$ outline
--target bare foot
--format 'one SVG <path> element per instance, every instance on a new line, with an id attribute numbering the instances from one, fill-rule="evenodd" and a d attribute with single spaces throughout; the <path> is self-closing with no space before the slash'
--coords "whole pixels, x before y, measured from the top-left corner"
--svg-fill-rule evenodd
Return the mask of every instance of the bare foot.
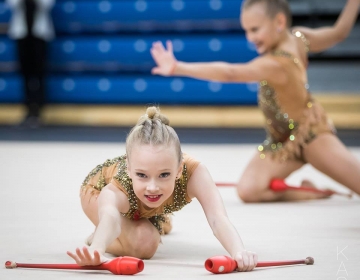
<path id="1" fill-rule="evenodd" d="M 292 187 L 284 192 L 279 200 L 286 201 L 307 200 L 311 200 L 328 198 L 334 193 L 326 190 L 321 190 L 317 189 L 313 183 L 311 181 L 307 180 L 303 180 L 300 187 Z"/>
<path id="2" fill-rule="evenodd" d="M 321 190 L 317 188 L 316 187 L 312 182 L 306 179 L 303 179 L 301 183 L 301 187 L 306 187 L 311 188 L 315 190 L 319 190 L 319 192 L 309 192 L 309 198 L 307 199 L 319 199 L 328 198 L 333 195 L 333 192 L 330 190 L 329 189 Z"/>
<path id="3" fill-rule="evenodd" d="M 304 179 L 303 181 L 302 179 L 301 186 L 311 187 L 315 189 L 316 189 L 316 187 L 310 180 Z"/>

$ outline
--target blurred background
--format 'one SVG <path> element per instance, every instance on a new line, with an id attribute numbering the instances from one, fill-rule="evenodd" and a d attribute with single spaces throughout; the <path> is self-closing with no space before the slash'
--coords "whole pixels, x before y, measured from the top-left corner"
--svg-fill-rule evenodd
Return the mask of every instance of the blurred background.
<path id="1" fill-rule="evenodd" d="M 41 109 L 41 125 L 20 127 L 27 113 L 24 80 L 21 75 L 16 42 L 9 34 L 10 22 L 12 14 L 8 1 L 0 0 L 0 139 L 5 140 L 23 140 L 80 138 L 110 140 L 119 140 L 119 131 L 133 125 L 149 104 L 159 105 L 175 127 L 190 133 L 186 134 L 189 140 L 237 142 L 262 140 L 264 136 L 262 115 L 257 108 L 257 84 L 222 84 L 175 77 L 165 78 L 151 75 L 150 70 L 154 65 L 149 50 L 153 41 L 172 39 L 177 60 L 194 61 L 212 61 L 245 62 L 257 56 L 253 47 L 247 42 L 239 21 L 241 0 L 113 0 L 109 1 L 93 0 L 57 0 L 49 11 L 55 31 L 54 37 L 45 39 L 47 45 L 46 66 L 44 80 L 45 101 Z M 328 51 L 310 56 L 309 78 L 310 90 L 323 105 L 339 130 L 340 136 L 345 135 L 348 140 L 346 144 L 358 144 L 360 123 L 360 20 L 358 20 L 348 39 Z M 346 0 L 289 0 L 293 16 L 293 24 L 314 27 L 334 24 Z M 52 27 L 47 23 L 47 29 Z"/>

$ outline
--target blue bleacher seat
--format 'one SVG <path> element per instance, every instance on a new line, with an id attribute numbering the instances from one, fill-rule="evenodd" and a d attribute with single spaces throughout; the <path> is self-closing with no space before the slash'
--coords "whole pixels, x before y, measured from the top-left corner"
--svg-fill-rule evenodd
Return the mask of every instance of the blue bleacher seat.
<path id="1" fill-rule="evenodd" d="M 239 22 L 239 15 L 241 4 L 243 0 L 110 0 L 57 0 L 56 4 L 53 10 L 53 16 L 57 32 L 66 33 L 72 33 L 95 32 L 103 33 L 110 32 L 156 32 L 160 30 L 179 31 L 208 30 L 225 30 L 234 29 L 241 30 Z M 343 6 L 343 1 L 333 0 L 289 0 L 289 2 L 293 15 L 306 16 L 323 14 L 330 15 L 335 15 L 339 14 Z M 8 22 L 10 16 L 10 12 L 6 6 L 4 0 L 0 0 L 0 23 Z"/>
<path id="2" fill-rule="evenodd" d="M 108 37 L 104 36 L 100 37 L 81 37 L 77 38 L 65 37 L 60 38 L 51 45 L 50 52 L 50 63 L 54 69 L 65 69 L 75 71 L 84 71 L 88 70 L 103 71 L 149 71 L 155 64 L 150 54 L 150 50 L 152 43 L 159 40 L 164 43 L 168 39 L 173 42 L 174 50 L 177 59 L 190 62 L 199 61 L 213 61 L 220 60 L 230 62 L 246 62 L 257 56 L 255 50 L 248 43 L 242 34 L 228 35 L 196 35 L 168 36 L 151 35 L 147 36 L 117 36 Z"/>
<path id="3" fill-rule="evenodd" d="M 11 40 L 4 36 L 0 36 L 0 63 L 5 62 L 13 62 L 17 60 L 17 56 L 15 47 L 15 43 Z"/>
<path id="4" fill-rule="evenodd" d="M 4 0 L 0 0 L 0 23 L 5 23 L 9 21 L 10 17 L 10 11 L 6 4 L 5 4 Z"/>
<path id="5" fill-rule="evenodd" d="M 257 85 L 252 83 L 246 84 L 225 84 L 201 81 L 184 78 L 166 78 L 154 76 L 140 75 L 123 76 L 95 75 L 63 76 L 55 75 L 50 75 L 47 80 L 48 102 L 53 103 L 99 104 L 143 104 L 147 103 L 175 105 L 183 104 L 190 105 L 202 104 L 207 105 L 252 105 L 256 104 L 257 94 Z M 18 75 L 5 75 L 0 78 L 0 103 L 17 103 L 23 101 L 22 81 Z"/>
<path id="6" fill-rule="evenodd" d="M 189 31 L 196 29 L 221 29 L 234 28 L 239 29 L 239 15 L 241 0 L 148 0 L 117 0 L 107 1 L 75 0 L 71 1 L 67 0 L 58 1 L 54 9 L 54 20 L 57 31 L 62 32 L 92 32 L 96 31 L 105 32 L 153 31 L 166 30 L 185 30 Z"/>
<path id="7" fill-rule="evenodd" d="M 115 104 L 141 104 L 148 103 L 177 105 L 178 104 L 201 104 L 212 105 L 217 104 L 221 105 L 230 104 L 247 104 L 251 105 L 256 104 L 257 88 L 257 84 L 224 84 L 207 82 L 184 78 L 167 78 L 151 76 L 90 76 L 61 77 L 57 76 L 53 76 L 49 80 L 50 101 L 56 103 L 92 103 Z"/>
<path id="8" fill-rule="evenodd" d="M 248 43 L 242 34 L 229 35 L 213 34 L 211 35 L 192 35 L 170 36 L 158 35 L 138 36 L 132 35 L 122 36 L 60 37 L 50 44 L 49 51 L 49 59 L 50 69 L 58 71 L 77 72 L 101 71 L 110 72 L 124 71 L 141 72 L 149 72 L 151 68 L 155 65 L 150 54 L 150 49 L 153 42 L 159 40 L 164 43 L 168 39 L 173 42 L 174 50 L 176 57 L 180 60 L 192 62 L 197 61 L 211 61 L 244 62 L 251 60 L 257 55 L 251 44 Z M 16 47 L 14 42 L 5 37 L 0 37 L 0 66 L 10 62 L 16 63 Z M 1 67 L 0 72 L 6 72 L 13 71 L 13 68 L 7 68 Z"/>
<path id="9" fill-rule="evenodd" d="M 23 86 L 22 79 L 17 75 L 1 75 L 0 78 L 0 103 L 18 103 L 23 101 L 24 97 L 23 90 Z"/>

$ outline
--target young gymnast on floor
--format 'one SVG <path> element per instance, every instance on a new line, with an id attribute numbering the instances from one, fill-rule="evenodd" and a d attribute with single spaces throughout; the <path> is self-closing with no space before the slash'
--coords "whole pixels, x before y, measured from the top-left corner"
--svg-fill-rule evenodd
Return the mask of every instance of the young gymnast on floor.
<path id="1" fill-rule="evenodd" d="M 240 20 L 248 40 L 254 44 L 260 56 L 247 63 L 236 63 L 232 64 L 223 62 L 199 63 L 188 63 L 176 60 L 173 53 L 171 41 L 167 41 L 167 49 L 159 42 L 154 42 L 151 53 L 157 65 L 152 70 L 153 74 L 168 76 L 183 76 L 206 80 L 225 82 L 259 82 L 260 86 L 258 97 L 259 106 L 266 118 L 265 128 L 268 136 L 264 143 L 258 147 L 258 151 L 247 166 L 237 185 L 238 196 L 245 202 L 265 202 L 270 201 L 315 199 L 329 196 L 320 193 L 294 191 L 274 192 L 269 187 L 273 178 L 284 179 L 307 163 L 360 195 L 360 162 L 351 154 L 337 137 L 335 129 L 319 103 L 309 94 L 306 69 L 308 64 L 308 52 L 320 52 L 333 46 L 347 37 L 358 15 L 360 0 L 348 0 L 342 12 L 334 26 L 313 29 L 304 27 L 294 27 L 290 29 L 291 23 L 290 9 L 286 0 L 245 0 L 242 5 Z M 304 180 L 301 185 L 314 187 L 310 181 Z"/>
<path id="2" fill-rule="evenodd" d="M 257 254 L 246 250 L 240 237 L 228 218 L 220 195 L 206 167 L 190 156 L 182 153 L 179 139 L 173 128 L 169 126 L 169 120 L 155 107 L 149 107 L 129 134 L 126 141 L 126 155 L 121 156 L 107 161 L 93 169 L 85 179 L 81 188 L 81 202 L 84 212 L 97 229 L 88 239 L 89 248 L 76 248 L 76 253 L 68 252 L 69 256 L 73 258 L 78 265 L 98 265 L 107 260 L 103 255 L 105 252 L 118 256 L 130 256 L 147 259 L 152 257 L 157 250 L 161 234 L 167 234 L 171 229 L 171 221 L 169 216 L 172 212 L 180 210 L 194 198 L 200 202 L 213 233 L 228 252 L 238 262 L 238 271 L 250 271 L 257 265 Z"/>

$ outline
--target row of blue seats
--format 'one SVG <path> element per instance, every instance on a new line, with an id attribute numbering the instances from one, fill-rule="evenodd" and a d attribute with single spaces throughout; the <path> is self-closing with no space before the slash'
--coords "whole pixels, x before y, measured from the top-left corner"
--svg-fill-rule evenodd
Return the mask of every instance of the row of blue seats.
<path id="1" fill-rule="evenodd" d="M 153 42 L 159 40 L 164 43 L 168 38 L 173 42 L 174 52 L 177 58 L 184 61 L 213 61 L 244 62 L 249 61 L 258 55 L 252 45 L 248 43 L 245 37 L 241 34 L 229 35 L 220 35 L 218 36 L 201 35 L 165 36 L 135 36 L 65 37 L 58 38 L 50 44 L 49 61 L 52 70 L 63 71 L 106 71 L 110 72 L 115 71 L 148 71 L 154 66 L 154 62 L 149 51 Z M 0 71 L 5 72 L 15 71 L 10 67 L 5 67 L 4 63 L 16 62 L 16 47 L 14 42 L 4 36 L 0 38 Z"/>
<path id="2" fill-rule="evenodd" d="M 53 11 L 53 19 L 57 32 L 78 33 L 90 31 L 101 32 L 147 31 L 168 30 L 178 29 L 179 30 L 187 30 L 196 28 L 205 29 L 220 29 L 235 28 L 240 29 L 239 18 L 240 7 L 242 0 L 130 0 L 104 1 L 78 0 L 57 1 Z M 8 22 L 10 15 L 10 11 L 4 2 L 0 3 L 0 22 Z"/>
<path id="3" fill-rule="evenodd" d="M 53 10 L 53 17 L 56 30 L 62 33 L 107 32 L 149 32 L 163 30 L 173 31 L 206 30 L 241 30 L 239 20 L 239 16 L 242 0 L 111 0 L 58 0 Z M 343 6 L 343 1 L 335 1 L 313 0 L 309 1 L 299 0 L 289 0 L 290 6 L 294 15 L 299 15 L 308 16 L 312 14 L 338 14 L 341 10 Z M 9 21 L 10 15 L 10 11 L 3 0 L 0 0 L 0 23 L 5 23 Z"/>
<path id="4" fill-rule="evenodd" d="M 185 78 L 166 78 L 155 76 L 79 76 L 59 76 L 53 75 L 48 77 L 47 83 L 48 103 L 55 103 L 90 104 L 145 104 L 190 105 L 198 104 L 209 105 L 255 105 L 257 98 L 257 84 L 224 84 L 194 80 Z M 15 75 L 3 75 L 0 79 L 0 103 L 18 103 L 23 101 L 23 93 L 22 82 L 19 76 Z"/>

